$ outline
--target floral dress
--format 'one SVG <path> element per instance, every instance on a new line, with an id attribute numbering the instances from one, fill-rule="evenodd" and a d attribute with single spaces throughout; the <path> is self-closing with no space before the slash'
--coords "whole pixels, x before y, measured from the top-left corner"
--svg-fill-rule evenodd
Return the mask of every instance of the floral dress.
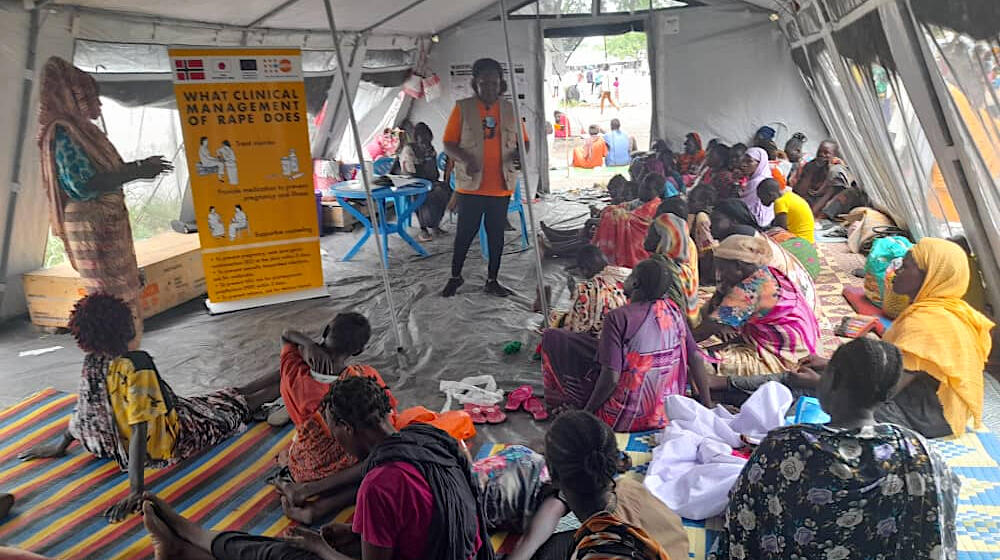
<path id="1" fill-rule="evenodd" d="M 796 425 L 772 431 L 750 458 L 732 492 L 723 529 L 708 560 L 776 559 L 855 560 L 871 559 L 944 560 L 956 558 L 955 516 L 960 482 L 921 436 L 904 428 L 887 423 L 850 430 L 841 430 L 819 425 Z"/>

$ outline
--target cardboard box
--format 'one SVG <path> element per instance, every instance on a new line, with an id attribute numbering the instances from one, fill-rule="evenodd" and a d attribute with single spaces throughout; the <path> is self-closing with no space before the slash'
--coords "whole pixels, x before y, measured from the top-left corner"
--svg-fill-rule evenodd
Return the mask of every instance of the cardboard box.
<path id="1" fill-rule="evenodd" d="M 347 212 L 336 202 L 323 202 L 323 225 L 324 229 L 352 229 L 359 222 L 354 216 Z M 363 214 L 367 215 L 367 208 L 362 209 Z"/>
<path id="2" fill-rule="evenodd" d="M 142 300 L 145 319 L 205 294 L 205 278 L 198 235 L 165 232 L 146 240 L 136 242 L 135 249 L 143 287 Z M 33 271 L 23 275 L 23 283 L 32 324 L 45 327 L 66 327 L 74 304 L 87 294 L 79 275 L 67 262 L 55 267 Z"/>

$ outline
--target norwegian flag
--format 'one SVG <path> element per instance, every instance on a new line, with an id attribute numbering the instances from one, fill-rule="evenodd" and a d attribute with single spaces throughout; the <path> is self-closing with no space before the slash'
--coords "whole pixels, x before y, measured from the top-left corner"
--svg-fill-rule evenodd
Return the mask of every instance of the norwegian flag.
<path id="1" fill-rule="evenodd" d="M 188 81 L 205 80 L 206 76 L 202 59 L 177 59 L 175 63 L 176 78 L 180 81 Z"/>

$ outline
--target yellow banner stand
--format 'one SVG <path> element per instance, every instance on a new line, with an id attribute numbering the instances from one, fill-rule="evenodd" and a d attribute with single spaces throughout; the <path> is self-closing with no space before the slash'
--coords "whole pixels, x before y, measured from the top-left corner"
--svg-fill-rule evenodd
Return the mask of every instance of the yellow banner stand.
<path id="1" fill-rule="evenodd" d="M 170 48 L 176 98 L 182 126 L 208 292 L 207 308 L 213 314 L 296 300 L 327 296 L 320 259 L 318 222 L 313 181 L 300 50 L 290 48 Z"/>

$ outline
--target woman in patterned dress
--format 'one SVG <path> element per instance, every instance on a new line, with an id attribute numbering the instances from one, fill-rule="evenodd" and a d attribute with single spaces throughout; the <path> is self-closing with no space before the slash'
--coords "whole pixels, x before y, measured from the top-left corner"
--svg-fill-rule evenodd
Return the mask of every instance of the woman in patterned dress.
<path id="1" fill-rule="evenodd" d="M 875 409 L 890 396 L 902 376 L 903 360 L 899 350 L 889 343 L 861 337 L 838 348 L 822 378 L 818 393 L 823 409 L 832 417 L 828 425 L 806 424 L 780 428 L 771 432 L 754 452 L 732 490 L 725 523 L 709 560 L 764 560 L 802 558 L 827 560 L 886 559 L 927 560 L 956 558 L 955 516 L 960 482 L 922 436 L 909 429 L 875 421 Z"/>
<path id="2" fill-rule="evenodd" d="M 161 155 L 125 163 L 102 129 L 93 122 L 101 117 L 101 104 L 95 79 L 63 59 L 52 56 L 43 67 L 39 121 L 42 181 L 48 193 L 52 233 L 62 240 L 70 263 L 80 275 L 89 293 L 104 292 L 118 296 L 128 304 L 133 316 L 135 338 L 130 348 L 138 348 L 142 333 L 141 284 L 133 243 L 132 233 L 122 188 L 124 184 L 141 179 L 152 179 L 173 168 Z"/>
<path id="3" fill-rule="evenodd" d="M 594 414 L 618 432 L 632 432 L 662 428 L 667 421 L 662 401 L 667 395 L 686 393 L 689 374 L 704 404 L 711 407 L 707 382 L 707 369 L 690 330 L 685 316 L 676 303 L 665 297 L 672 282 L 661 259 L 649 259 L 639 263 L 625 282 L 625 289 L 631 303 L 608 313 L 599 338 L 562 329 L 545 329 L 541 346 L 543 378 L 546 405 L 558 413 L 571 409 L 582 409 Z"/>
<path id="4" fill-rule="evenodd" d="M 735 234 L 727 237 L 715 250 L 715 261 L 721 284 L 703 311 L 701 324 L 695 329 L 695 338 L 702 341 L 715 334 L 725 341 L 711 350 L 720 359 L 718 374 L 742 376 L 796 370 L 799 361 L 815 353 L 820 342 L 818 322 L 806 299 L 785 274 L 769 264 L 771 260 L 771 249 L 764 237 Z M 745 233 L 753 234 L 748 227 Z"/>
<path id="5" fill-rule="evenodd" d="M 557 328 L 563 328 L 576 333 L 586 333 L 595 337 L 599 336 L 607 313 L 628 303 L 624 290 L 624 283 L 631 271 L 630 269 L 609 265 L 599 248 L 587 244 L 577 254 L 577 268 L 586 280 L 577 283 L 572 277 L 568 280 L 571 292 L 571 305 L 569 311 L 551 310 L 548 325 Z"/>
<path id="6" fill-rule="evenodd" d="M 129 343 L 134 337 L 132 315 L 125 301 L 114 295 L 98 293 L 88 295 L 77 302 L 70 317 L 69 328 L 85 356 L 76 409 L 67 431 L 59 440 L 38 445 L 21 454 L 21 460 L 63 456 L 72 441 L 77 440 L 85 450 L 99 457 L 113 459 L 129 473 L 130 491 L 128 496 L 110 508 L 105 515 L 114 523 L 139 510 L 144 487 L 143 472 L 144 467 L 163 467 L 214 446 L 243 430 L 253 411 L 279 397 L 279 374 L 268 375 L 244 386 L 224 389 L 193 397 L 179 397 L 160 376 L 151 356 L 143 351 L 129 351 Z"/>

